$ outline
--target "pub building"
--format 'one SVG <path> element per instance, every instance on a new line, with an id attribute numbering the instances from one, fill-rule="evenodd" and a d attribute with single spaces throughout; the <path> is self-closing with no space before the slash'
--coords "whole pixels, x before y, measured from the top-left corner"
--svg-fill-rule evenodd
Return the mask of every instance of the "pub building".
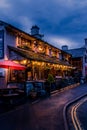
<path id="1" fill-rule="evenodd" d="M 8 69 L 0 68 L 0 77 L 4 77 L 6 82 L 7 82 L 7 79 L 10 82 L 15 82 L 27 80 L 46 80 L 49 73 L 51 73 L 54 77 L 55 78 L 69 76 L 72 69 L 71 62 L 71 55 L 68 53 L 58 48 L 43 40 L 43 35 L 39 34 L 39 27 L 36 26 L 36 25 L 31 28 L 31 34 L 29 34 L 9 24 L 2 21 L 0 21 L 0 60 L 11 60 L 22 65 L 26 66 L 26 69 L 24 70 L 18 70 L 10 69 L 10 71 Z M 9 73 L 7 72 L 9 71 Z"/>

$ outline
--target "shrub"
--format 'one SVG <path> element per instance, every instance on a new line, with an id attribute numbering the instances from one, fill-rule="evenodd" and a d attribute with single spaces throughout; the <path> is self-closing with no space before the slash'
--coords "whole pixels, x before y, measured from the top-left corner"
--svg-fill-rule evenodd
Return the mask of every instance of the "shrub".
<path id="1" fill-rule="evenodd" d="M 50 84 L 54 82 L 55 81 L 53 75 L 52 74 L 48 74 L 47 82 Z"/>

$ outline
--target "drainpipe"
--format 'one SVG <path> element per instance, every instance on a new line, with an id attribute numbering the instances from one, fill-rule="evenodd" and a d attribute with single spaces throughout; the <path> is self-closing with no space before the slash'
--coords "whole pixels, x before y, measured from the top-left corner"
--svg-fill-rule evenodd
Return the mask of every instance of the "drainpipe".
<path id="1" fill-rule="evenodd" d="M 83 62 L 82 67 L 82 76 L 85 77 L 85 55 L 83 55 L 82 60 L 82 64 Z"/>

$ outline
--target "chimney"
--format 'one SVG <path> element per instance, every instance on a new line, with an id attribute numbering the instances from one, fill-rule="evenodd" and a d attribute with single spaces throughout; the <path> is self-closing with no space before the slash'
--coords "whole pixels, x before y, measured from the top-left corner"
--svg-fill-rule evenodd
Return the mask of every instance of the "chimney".
<path id="1" fill-rule="evenodd" d="M 36 26 L 32 26 L 31 31 L 31 35 L 37 38 L 42 39 L 43 36 L 44 38 L 44 35 L 40 34 L 39 31 L 39 27 L 35 25 Z"/>
<path id="2" fill-rule="evenodd" d="M 36 26 L 32 26 L 31 31 L 31 35 L 34 35 L 32 36 L 37 35 L 39 34 L 39 27 L 35 25 Z"/>
<path id="3" fill-rule="evenodd" d="M 67 51 L 68 50 L 68 46 L 67 45 L 63 45 L 62 48 L 63 51 Z"/>

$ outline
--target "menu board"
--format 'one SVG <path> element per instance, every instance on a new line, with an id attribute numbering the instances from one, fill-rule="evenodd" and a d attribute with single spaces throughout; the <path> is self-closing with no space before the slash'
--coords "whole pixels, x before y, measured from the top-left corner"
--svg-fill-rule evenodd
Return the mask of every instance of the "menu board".
<path id="1" fill-rule="evenodd" d="M 4 57 L 4 30 L 0 30 L 0 59 L 3 59 Z"/>

